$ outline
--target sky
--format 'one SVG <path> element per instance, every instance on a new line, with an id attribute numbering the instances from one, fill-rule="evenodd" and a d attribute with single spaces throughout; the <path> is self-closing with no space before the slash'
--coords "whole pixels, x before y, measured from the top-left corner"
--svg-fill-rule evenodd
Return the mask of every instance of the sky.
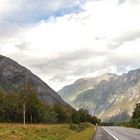
<path id="1" fill-rule="evenodd" d="M 8 56 L 29 69 L 43 80 L 55 90 L 58 91 L 64 86 L 72 83 L 76 80 L 83 77 L 93 77 L 105 73 L 113 73 L 120 74 L 125 73 L 133 69 L 140 68 L 140 0 L 13 0 L 0 0 L 0 54 L 3 55 Z"/>

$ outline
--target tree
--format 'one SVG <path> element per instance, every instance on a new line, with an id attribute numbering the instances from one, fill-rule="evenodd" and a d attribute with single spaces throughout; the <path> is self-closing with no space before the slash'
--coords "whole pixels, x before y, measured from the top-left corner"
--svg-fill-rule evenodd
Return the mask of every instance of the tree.
<path id="1" fill-rule="evenodd" d="M 78 111 L 74 111 L 71 118 L 72 118 L 72 122 L 78 124 L 80 123 L 80 116 Z"/>
<path id="2" fill-rule="evenodd" d="M 42 114 L 41 121 L 45 122 L 46 123 L 58 123 L 59 122 L 58 117 L 58 112 L 57 114 L 53 107 L 44 105 L 45 106 L 40 109 L 42 109 L 42 113 L 40 114 Z"/>
<path id="3" fill-rule="evenodd" d="M 3 112 L 2 116 L 3 114 L 3 120 L 7 122 L 20 122 L 21 111 L 20 102 L 18 94 L 12 93 L 7 93 L 9 94 L 5 94 L 4 97 L 3 107 L 2 108 Z"/>
<path id="4" fill-rule="evenodd" d="M 26 102 L 28 91 L 28 89 L 26 85 L 22 85 L 20 88 L 20 95 L 21 103 L 23 107 L 23 123 L 25 126 L 26 122 Z"/>
<path id="5" fill-rule="evenodd" d="M 137 105 L 136 103 L 136 108 L 134 110 L 131 121 L 130 122 L 130 126 L 138 128 L 140 128 L 140 103 L 138 103 Z"/>
<path id="6" fill-rule="evenodd" d="M 4 93 L 0 91 L 0 121 L 3 121 L 3 117 L 4 109 L 3 111 L 4 99 Z"/>
<path id="7" fill-rule="evenodd" d="M 61 123 L 66 122 L 67 118 L 66 113 L 63 106 L 61 105 L 55 105 L 53 109 L 54 109 L 55 113 L 57 113 L 58 118 L 58 122 Z"/>
<path id="8" fill-rule="evenodd" d="M 41 103 L 38 98 L 36 92 L 32 87 L 32 86 L 28 84 L 24 84 L 21 88 L 20 95 L 21 102 L 23 107 L 23 122 L 25 126 L 26 121 L 31 123 L 33 122 L 37 122 L 37 121 L 39 117 L 39 110 L 41 106 Z"/>
<path id="9" fill-rule="evenodd" d="M 81 122 L 85 122 L 90 120 L 90 116 L 87 110 L 81 109 L 79 109 L 78 113 L 79 111 L 80 121 Z"/>
<path id="10" fill-rule="evenodd" d="M 136 103 L 136 108 L 134 110 L 133 114 L 132 119 L 135 119 L 140 118 L 140 103 L 138 103 L 137 105 Z"/>

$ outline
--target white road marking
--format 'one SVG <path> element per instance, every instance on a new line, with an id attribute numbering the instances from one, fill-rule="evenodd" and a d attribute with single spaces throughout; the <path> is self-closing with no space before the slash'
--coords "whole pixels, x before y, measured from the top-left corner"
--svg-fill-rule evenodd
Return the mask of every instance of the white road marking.
<path id="1" fill-rule="evenodd" d="M 112 133 L 107 130 L 108 129 L 103 128 L 106 132 L 110 134 L 115 140 L 120 140 L 112 134 Z"/>

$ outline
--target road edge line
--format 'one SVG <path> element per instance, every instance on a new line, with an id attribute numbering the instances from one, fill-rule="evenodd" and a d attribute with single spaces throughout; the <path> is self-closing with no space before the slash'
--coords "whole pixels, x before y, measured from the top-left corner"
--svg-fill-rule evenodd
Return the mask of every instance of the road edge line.
<path id="1" fill-rule="evenodd" d="M 115 140 L 120 140 L 116 137 L 109 131 L 103 127 L 102 127 L 106 132 L 112 136 Z"/>
<path id="2" fill-rule="evenodd" d="M 97 132 L 97 127 L 98 129 L 97 125 L 95 128 L 95 132 L 92 137 L 92 140 L 94 140 L 94 138 Z"/>

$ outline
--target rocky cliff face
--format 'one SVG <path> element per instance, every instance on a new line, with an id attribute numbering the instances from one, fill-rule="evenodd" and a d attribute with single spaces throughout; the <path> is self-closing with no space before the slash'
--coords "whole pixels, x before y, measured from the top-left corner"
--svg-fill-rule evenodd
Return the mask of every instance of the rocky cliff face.
<path id="1" fill-rule="evenodd" d="M 48 105 L 60 104 L 65 105 L 67 106 L 67 102 L 66 104 L 57 93 L 45 83 L 39 78 L 31 72 L 31 71 L 20 65 L 16 62 L 7 57 L 1 56 L 0 54 L 0 90 L 4 91 L 5 92 L 18 92 L 21 85 L 25 84 L 29 84 L 35 89 L 37 93 L 39 98 Z"/>
<path id="2" fill-rule="evenodd" d="M 75 108 L 77 109 L 82 108 L 88 109 L 89 110 L 91 114 L 96 115 L 102 119 L 104 121 L 119 121 L 128 120 L 132 114 L 134 108 L 136 103 L 140 100 L 140 69 L 135 70 L 129 72 L 129 73 L 119 76 L 114 74 L 110 74 L 110 73 L 102 75 L 98 77 L 81 79 L 77 81 L 73 84 L 65 87 L 61 90 L 59 92 L 63 99 Z"/>

